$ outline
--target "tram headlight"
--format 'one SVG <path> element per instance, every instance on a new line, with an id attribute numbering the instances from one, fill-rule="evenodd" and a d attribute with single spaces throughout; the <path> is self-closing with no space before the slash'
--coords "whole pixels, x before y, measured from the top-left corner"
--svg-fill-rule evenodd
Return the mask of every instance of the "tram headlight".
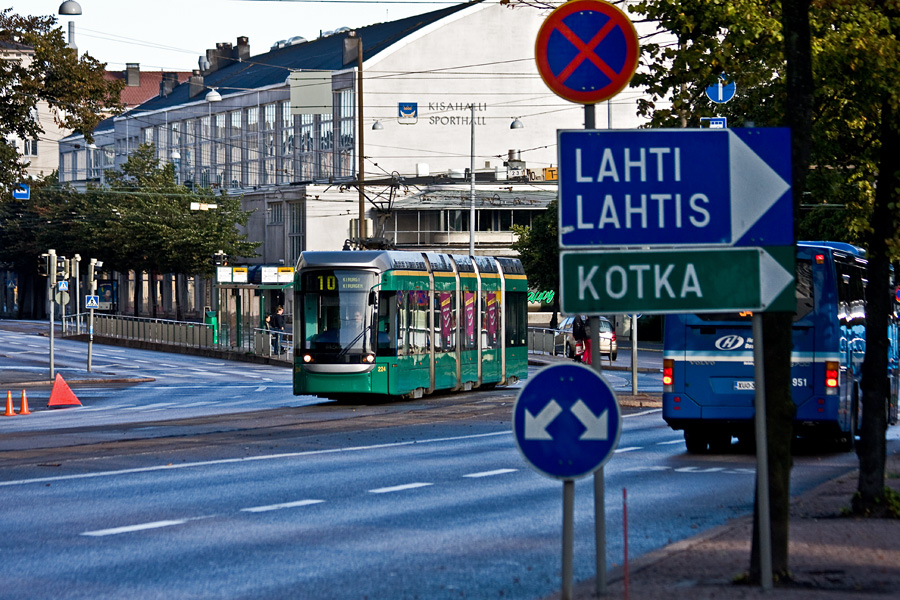
<path id="1" fill-rule="evenodd" d="M 310 354 L 305 354 L 302 359 L 305 364 L 308 364 L 314 361 Z"/>
<path id="2" fill-rule="evenodd" d="M 367 354 L 363 359 L 363 361 L 369 364 L 373 364 L 375 361 L 375 356 L 371 354 Z"/>

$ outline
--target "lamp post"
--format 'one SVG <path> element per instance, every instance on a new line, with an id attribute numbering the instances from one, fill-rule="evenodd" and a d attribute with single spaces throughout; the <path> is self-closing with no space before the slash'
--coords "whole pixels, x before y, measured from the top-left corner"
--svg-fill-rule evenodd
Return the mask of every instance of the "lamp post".
<path id="1" fill-rule="evenodd" d="M 81 6 L 74 0 L 65 0 L 60 6 L 58 10 L 60 15 L 81 15 L 82 11 Z M 77 52 L 77 47 L 74 41 L 74 32 L 75 28 L 74 21 L 68 21 L 68 41 L 67 46 Z"/>
<path id="2" fill-rule="evenodd" d="M 471 141 L 470 162 L 470 195 L 469 240 L 469 255 L 474 257 L 475 233 L 475 105 L 471 102 L 470 107 Z M 512 131 L 524 128 L 524 124 L 516 117 L 509 127 Z"/>

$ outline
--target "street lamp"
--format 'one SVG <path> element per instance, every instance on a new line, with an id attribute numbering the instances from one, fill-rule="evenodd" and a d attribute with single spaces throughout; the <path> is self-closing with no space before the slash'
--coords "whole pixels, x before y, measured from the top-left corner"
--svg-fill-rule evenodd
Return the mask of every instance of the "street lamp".
<path id="1" fill-rule="evenodd" d="M 61 4 L 58 10 L 60 15 L 81 15 L 82 11 L 81 6 L 74 0 L 67 0 Z M 67 46 L 77 51 L 77 47 L 74 42 L 74 30 L 75 28 L 74 21 L 68 21 L 68 42 Z"/>
<path id="2" fill-rule="evenodd" d="M 217 90 L 217 88 L 211 88 L 211 90 L 206 94 L 205 99 L 208 102 L 218 102 L 222 101 L 222 96 Z"/>

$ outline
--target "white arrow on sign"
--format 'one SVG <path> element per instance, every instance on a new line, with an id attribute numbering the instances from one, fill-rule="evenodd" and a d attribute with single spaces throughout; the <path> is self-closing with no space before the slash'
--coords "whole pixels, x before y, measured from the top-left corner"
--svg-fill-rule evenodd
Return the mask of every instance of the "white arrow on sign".
<path id="1" fill-rule="evenodd" d="M 793 284 L 794 280 L 793 274 L 788 271 L 766 251 L 761 250 L 759 262 L 760 280 L 760 305 L 764 308 L 772 304 L 777 297 L 784 291 L 787 286 Z"/>
<path id="2" fill-rule="evenodd" d="M 608 438 L 608 409 L 604 410 L 600 416 L 596 417 L 589 407 L 581 400 L 579 399 L 571 409 L 571 411 L 585 427 L 586 429 L 579 439 L 583 440 L 606 441 Z"/>
<path id="3" fill-rule="evenodd" d="M 540 412 L 535 418 L 526 408 L 525 415 L 524 438 L 530 440 L 553 440 L 552 436 L 545 429 L 563 410 L 555 400 L 551 400 Z"/>
<path id="4" fill-rule="evenodd" d="M 729 130 L 730 176 L 732 235 L 732 242 L 741 238 L 782 196 L 790 188 L 789 184 L 734 133 Z"/>

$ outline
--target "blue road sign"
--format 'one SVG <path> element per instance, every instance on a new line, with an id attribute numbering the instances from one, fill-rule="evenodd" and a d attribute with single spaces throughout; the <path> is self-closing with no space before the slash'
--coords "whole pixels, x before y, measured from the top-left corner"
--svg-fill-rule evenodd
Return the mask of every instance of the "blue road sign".
<path id="1" fill-rule="evenodd" d="M 85 297 L 85 309 L 99 309 L 99 295 L 89 295 Z"/>
<path id="2" fill-rule="evenodd" d="M 606 462 L 617 445 L 621 430 L 621 413 L 612 388 L 599 374 L 585 366 L 574 364 L 563 364 L 546 368 L 530 379 L 518 395 L 513 414 L 513 432 L 517 447 L 531 467 L 548 477 L 567 480 L 580 478 L 594 472 Z"/>
<path id="3" fill-rule="evenodd" d="M 560 247 L 568 249 L 607 246 L 655 246 L 685 244 L 693 246 L 784 246 L 793 244 L 793 220 L 789 130 L 785 128 L 739 129 L 559 130 L 559 217 Z"/>
<path id="4" fill-rule="evenodd" d="M 733 80 L 729 82 L 726 74 L 719 74 L 719 81 L 715 84 L 708 86 L 705 91 L 708 98 L 715 103 L 724 103 L 729 101 L 735 96 L 736 90 L 736 84 Z"/>
<path id="5" fill-rule="evenodd" d="M 57 281 L 58 291 L 68 291 L 69 287 L 68 281 L 64 280 L 62 281 Z"/>
<path id="6" fill-rule="evenodd" d="M 20 183 L 13 190 L 13 198 L 16 199 L 26 200 L 30 199 L 30 184 Z"/>
<path id="7" fill-rule="evenodd" d="M 535 46 L 535 55 L 539 73 L 550 89 L 564 99 L 583 104 L 593 104 L 613 97 L 629 83 L 637 67 L 640 52 L 638 37 L 633 25 L 626 14 L 612 4 L 596 0 L 574 0 L 562 4 L 547 16 L 538 33 Z"/>

